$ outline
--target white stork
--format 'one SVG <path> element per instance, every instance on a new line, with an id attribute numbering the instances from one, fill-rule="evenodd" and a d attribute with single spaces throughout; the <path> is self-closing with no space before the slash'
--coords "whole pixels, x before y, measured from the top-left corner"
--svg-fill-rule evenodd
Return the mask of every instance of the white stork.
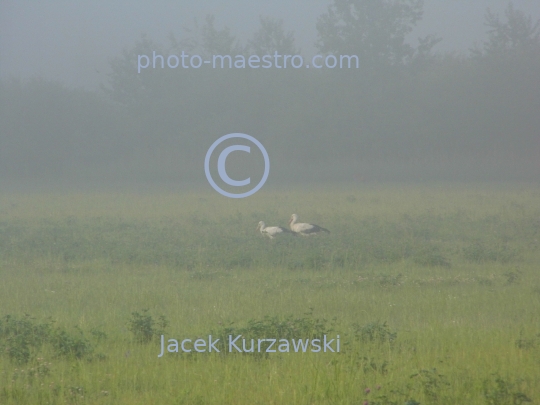
<path id="1" fill-rule="evenodd" d="M 289 223 L 290 229 L 294 232 L 306 236 L 319 233 L 324 232 L 330 233 L 330 231 L 326 229 L 314 224 L 304 223 L 297 223 L 298 219 L 297 214 L 292 214 Z"/>
<path id="2" fill-rule="evenodd" d="M 261 221 L 260 221 L 257 226 L 257 230 L 260 230 L 261 235 L 266 235 L 271 239 L 273 239 L 276 235 L 283 234 L 287 234 L 285 233 L 296 235 L 296 233 L 285 228 L 277 226 L 267 227 L 266 228 L 265 222 Z"/>

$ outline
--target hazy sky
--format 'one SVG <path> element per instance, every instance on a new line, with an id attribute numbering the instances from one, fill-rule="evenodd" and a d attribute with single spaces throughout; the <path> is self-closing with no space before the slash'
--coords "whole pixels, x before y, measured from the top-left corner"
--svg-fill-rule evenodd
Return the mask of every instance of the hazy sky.
<path id="1" fill-rule="evenodd" d="M 0 0 L 0 78 L 15 76 L 19 77 L 40 76 L 61 81 L 71 86 L 82 86 L 90 88 L 105 80 L 108 69 L 108 60 L 118 54 L 124 48 L 132 46 L 143 32 L 158 43 L 166 43 L 166 36 L 172 31 L 177 37 L 182 37 L 182 27 L 193 22 L 194 18 L 203 21 L 206 14 L 215 14 L 218 27 L 229 26 L 238 37 L 248 36 L 258 28 L 258 15 L 266 15 L 283 19 L 288 30 L 294 30 L 297 42 L 306 56 L 314 53 L 313 44 L 316 38 L 315 24 L 318 16 L 325 12 L 330 0 L 257 1 L 251 0 L 235 0 L 226 2 L 215 0 L 206 1 L 186 0 L 148 2 L 120 0 L 74 2 L 61 0 L 43 2 L 16 0 Z M 444 41 L 437 47 L 439 51 L 457 50 L 465 51 L 476 42 L 480 42 L 485 38 L 484 15 L 487 7 L 502 14 L 509 0 L 425 0 L 425 15 L 412 39 L 428 34 L 438 34 Z M 514 0 L 515 7 L 532 15 L 534 19 L 540 19 L 540 0 Z"/>

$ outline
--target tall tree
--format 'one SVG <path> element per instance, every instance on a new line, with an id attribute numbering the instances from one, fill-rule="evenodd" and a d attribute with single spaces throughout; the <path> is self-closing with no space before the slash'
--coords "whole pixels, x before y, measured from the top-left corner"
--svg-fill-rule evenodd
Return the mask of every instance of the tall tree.
<path id="1" fill-rule="evenodd" d="M 145 55 L 152 59 L 153 51 L 157 54 L 163 55 L 162 48 L 148 38 L 144 33 L 132 48 L 123 50 L 121 56 L 114 57 L 110 62 L 111 73 L 109 74 L 107 86 L 102 85 L 102 90 L 114 101 L 126 105 L 131 105 L 138 100 L 145 93 L 154 75 L 151 74 L 155 69 L 144 69 L 139 73 L 137 68 L 138 58 L 139 55 Z"/>
<path id="2" fill-rule="evenodd" d="M 201 32 L 202 42 L 202 48 L 207 55 L 230 55 L 232 56 L 242 54 L 244 53 L 244 48 L 231 32 L 229 28 L 226 27 L 220 30 L 216 29 L 215 24 L 215 16 L 211 15 L 207 15 L 206 19 L 206 23 L 202 28 Z"/>
<path id="3" fill-rule="evenodd" d="M 179 52 L 184 51 L 210 57 L 213 55 L 231 55 L 231 56 L 243 54 L 245 47 L 236 38 L 228 27 L 217 29 L 215 25 L 215 16 L 209 13 L 205 18 L 204 24 L 200 25 L 196 18 L 191 25 L 182 26 L 184 33 L 183 37 L 179 40 L 172 34 L 169 35 L 170 47 L 171 51 Z"/>
<path id="4" fill-rule="evenodd" d="M 416 49 L 405 41 L 407 36 L 421 19 L 423 14 L 423 0 L 333 0 L 326 13 L 320 16 L 317 24 L 318 38 L 316 45 L 320 52 L 338 54 L 353 54 L 358 55 L 364 65 L 401 65 L 414 58 L 416 52 L 424 57 L 438 41 L 435 37 L 427 37 L 420 40 L 420 46 Z"/>
<path id="5" fill-rule="evenodd" d="M 254 34 L 253 39 L 248 41 L 248 48 L 251 53 L 259 55 L 272 54 L 277 51 L 280 55 L 292 55 L 299 54 L 300 50 L 295 47 L 294 33 L 291 31 L 285 32 L 282 20 L 274 19 L 270 17 L 260 16 L 260 23 L 261 25 L 258 31 Z"/>
<path id="6" fill-rule="evenodd" d="M 477 47 L 471 50 L 473 56 L 498 55 L 502 55 L 511 52 L 519 51 L 524 52 L 536 52 L 540 51 L 540 19 L 533 23 L 532 16 L 527 16 L 524 12 L 515 9 L 511 1 L 504 12 L 507 21 L 502 21 L 498 14 L 494 13 L 489 9 L 487 10 L 484 24 L 488 29 L 488 40 L 484 42 L 482 49 Z"/>

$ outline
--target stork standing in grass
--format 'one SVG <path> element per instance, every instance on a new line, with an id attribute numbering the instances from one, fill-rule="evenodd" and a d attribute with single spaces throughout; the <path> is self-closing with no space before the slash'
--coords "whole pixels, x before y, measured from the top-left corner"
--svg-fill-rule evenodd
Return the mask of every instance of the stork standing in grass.
<path id="1" fill-rule="evenodd" d="M 261 221 L 260 221 L 257 226 L 257 230 L 260 230 L 261 235 L 266 235 L 271 239 L 273 239 L 276 235 L 285 234 L 291 234 L 296 236 L 296 233 L 285 228 L 277 226 L 267 227 L 266 228 L 265 222 Z"/>
<path id="2" fill-rule="evenodd" d="M 306 236 L 317 234 L 323 232 L 330 233 L 330 231 L 326 229 L 314 224 L 304 223 L 297 223 L 298 219 L 297 214 L 292 214 L 289 223 L 290 229 L 294 232 Z"/>

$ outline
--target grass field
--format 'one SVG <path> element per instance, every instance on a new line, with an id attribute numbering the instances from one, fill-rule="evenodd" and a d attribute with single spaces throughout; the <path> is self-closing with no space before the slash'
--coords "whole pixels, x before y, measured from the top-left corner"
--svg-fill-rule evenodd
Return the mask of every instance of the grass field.
<path id="1" fill-rule="evenodd" d="M 263 191 L 243 200 L 227 199 L 215 193 L 78 193 L 0 194 L 0 404 L 36 404 L 409 404 L 507 404 L 540 403 L 540 187 L 527 185 L 436 185 L 321 189 L 306 194 L 292 191 Z M 170 353 L 158 358 L 161 333 L 178 340 L 239 333 L 248 338 L 311 338 L 341 335 L 340 353 Z M 293 211 L 303 220 L 329 228 L 332 234 L 306 238 L 288 236 L 270 241 L 255 231 L 258 221 L 285 226 Z"/>

